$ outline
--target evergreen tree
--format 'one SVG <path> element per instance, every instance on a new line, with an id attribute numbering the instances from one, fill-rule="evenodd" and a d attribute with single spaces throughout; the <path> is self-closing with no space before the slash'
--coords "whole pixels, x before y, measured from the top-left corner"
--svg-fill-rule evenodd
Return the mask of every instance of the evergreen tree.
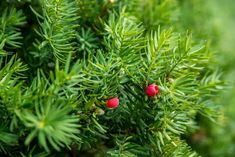
<path id="1" fill-rule="evenodd" d="M 179 19 L 181 10 L 179 9 L 183 2 L 179 0 L 122 0 L 118 1 L 110 0 L 4 0 L 0 2 L 0 121 L 0 154 L 8 156 L 75 156 L 110 156 L 114 157 L 161 156 L 185 156 L 194 157 L 199 156 L 186 141 L 186 137 L 198 129 L 197 117 L 203 117 L 214 121 L 218 113 L 213 98 L 223 89 L 223 83 L 220 79 L 220 73 L 215 66 L 209 43 L 202 39 L 194 39 L 190 31 L 179 29 L 180 25 L 173 24 L 181 21 Z"/>

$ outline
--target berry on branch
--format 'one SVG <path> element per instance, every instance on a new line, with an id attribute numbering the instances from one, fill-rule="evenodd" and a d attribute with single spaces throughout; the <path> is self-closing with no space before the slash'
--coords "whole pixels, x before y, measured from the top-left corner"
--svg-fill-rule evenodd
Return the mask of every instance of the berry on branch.
<path id="1" fill-rule="evenodd" d="M 119 103 L 119 99 L 115 97 L 116 98 L 112 98 L 106 101 L 106 107 L 109 108 L 114 108 L 118 107 Z"/>
<path id="2" fill-rule="evenodd" d="M 150 85 L 146 87 L 145 91 L 146 95 L 150 96 L 148 97 L 154 97 L 152 96 L 158 95 L 159 91 L 159 90 L 158 86 L 154 84 L 150 84 Z"/>

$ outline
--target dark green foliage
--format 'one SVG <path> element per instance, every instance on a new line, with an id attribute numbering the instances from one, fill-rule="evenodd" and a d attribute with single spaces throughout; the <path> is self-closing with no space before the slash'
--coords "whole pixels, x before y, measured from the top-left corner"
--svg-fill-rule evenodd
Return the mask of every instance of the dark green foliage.
<path id="1" fill-rule="evenodd" d="M 19 27 L 25 24 L 25 17 L 22 13 L 22 10 L 17 10 L 14 8 L 5 8 L 0 17 L 0 55 L 3 55 L 7 53 L 11 53 L 12 49 L 16 49 L 20 47 L 23 44 L 19 41 L 23 38 L 22 37 Z M 8 51 L 8 52 L 6 51 L 7 49 Z"/>
<path id="2" fill-rule="evenodd" d="M 217 111 L 212 100 L 223 87 L 223 83 L 220 79 L 220 74 L 211 66 L 212 58 L 208 43 L 193 39 L 192 35 L 189 31 L 177 32 L 177 27 L 173 24 L 178 18 L 178 7 L 181 3 L 175 0 L 153 0 L 145 1 L 137 0 L 131 1 L 91 0 L 41 0 L 36 2 L 24 1 L 12 1 L 1 2 L 1 8 L 7 4 L 12 5 L 12 9 L 6 8 L 2 15 L 0 27 L 2 31 L 0 41 L 1 56 L 0 63 L 0 119 L 3 123 L 0 127 L 0 153 L 11 156 L 58 156 L 61 150 L 63 156 L 67 156 L 68 152 L 74 156 L 78 155 L 125 157 L 150 156 L 199 156 L 186 142 L 183 136 L 193 133 L 199 127 L 196 120 L 197 115 L 215 120 Z M 152 83 L 158 84 L 160 91 L 160 95 L 149 99 L 144 92 L 146 86 Z M 112 97 L 117 97 L 121 100 L 119 107 L 111 110 L 105 107 L 105 101 Z M 26 8 L 25 12 L 31 14 L 22 14 L 21 7 Z M 34 21 L 32 25 L 28 24 L 30 20 Z M 17 55 L 12 55 L 11 50 Z"/>
<path id="3" fill-rule="evenodd" d="M 79 43 L 79 47 L 78 45 L 79 49 L 78 50 L 82 52 L 88 52 L 93 50 L 99 47 L 97 45 L 98 39 L 95 35 L 90 29 L 86 30 L 83 28 L 82 28 L 80 33 L 79 33 L 77 37 Z"/>

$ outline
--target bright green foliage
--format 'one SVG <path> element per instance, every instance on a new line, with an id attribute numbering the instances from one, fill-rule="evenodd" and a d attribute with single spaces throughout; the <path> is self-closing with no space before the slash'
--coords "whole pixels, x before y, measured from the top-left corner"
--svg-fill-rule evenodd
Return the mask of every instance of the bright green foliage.
<path id="1" fill-rule="evenodd" d="M 44 85 L 44 80 L 41 79 L 39 75 L 36 80 L 32 84 L 31 91 L 29 90 L 26 92 L 31 92 L 32 94 L 29 98 L 31 99 L 30 103 L 32 103 L 35 107 L 35 113 L 28 110 L 24 110 L 20 113 L 19 118 L 24 122 L 25 126 L 32 129 L 31 133 L 26 137 L 25 144 L 28 145 L 36 135 L 40 144 L 49 152 L 47 141 L 48 140 L 55 150 L 60 150 L 59 146 L 69 145 L 71 143 L 71 139 L 75 139 L 79 142 L 79 138 L 76 136 L 79 132 L 78 128 L 79 126 L 78 122 L 78 117 L 69 115 L 71 113 L 71 109 L 70 105 L 74 102 L 70 99 L 65 99 L 64 97 L 60 97 L 60 88 L 56 87 L 56 85 L 51 85 L 48 90 L 46 85 Z"/>
<path id="2" fill-rule="evenodd" d="M 13 11 L 1 17 L 4 28 L 8 28 L 13 32 L 9 35 L 17 35 L 17 38 L 0 38 L 2 53 L 0 65 L 0 119 L 3 123 L 0 127 L 0 153 L 12 156 L 46 156 L 64 154 L 61 156 L 67 156 L 69 151 L 74 156 L 82 154 L 81 156 L 111 156 L 116 157 L 161 156 L 165 157 L 178 156 L 186 156 L 193 157 L 200 156 L 187 143 L 184 137 L 196 131 L 198 127 L 196 117 L 200 116 L 215 120 L 216 109 L 212 100 L 223 87 L 218 70 L 211 68 L 212 56 L 207 42 L 199 42 L 193 39 L 192 34 L 188 31 L 178 32 L 172 23 L 177 19 L 177 0 L 121 1 L 116 2 L 109 0 L 92 1 L 82 0 L 41 0 L 37 2 L 29 2 L 19 1 L 13 3 L 6 1 L 3 6 L 7 4 L 12 5 Z M 158 84 L 161 93 L 154 98 L 147 97 L 144 91 L 147 85 L 153 83 Z M 105 108 L 105 101 L 112 97 L 117 97 L 121 100 L 119 107 L 114 109 Z M 14 4 L 25 5 L 27 14 L 23 15 Z M 25 24 L 25 16 L 27 21 L 33 17 L 32 23 L 33 27 Z M 8 54 L 9 48 L 5 44 L 10 46 L 17 55 Z M 8 23 L 6 19 L 11 19 L 15 20 L 14 24 Z M 22 43 L 22 37 L 26 40 Z M 11 151 L 13 147 L 18 148 Z"/>
<path id="3" fill-rule="evenodd" d="M 50 59 L 52 54 L 57 58 L 64 62 L 65 54 L 69 53 L 73 53 L 75 50 L 73 39 L 75 39 L 76 32 L 75 31 L 78 26 L 77 22 L 79 17 L 77 14 L 78 10 L 75 2 L 66 1 L 60 0 L 40 0 L 40 4 L 42 7 L 42 15 L 38 14 L 32 7 L 32 10 L 36 15 L 38 19 L 39 23 L 39 30 L 36 31 L 40 38 L 35 41 L 34 45 L 37 51 L 31 52 L 36 59 L 39 59 L 40 63 L 43 61 Z"/>

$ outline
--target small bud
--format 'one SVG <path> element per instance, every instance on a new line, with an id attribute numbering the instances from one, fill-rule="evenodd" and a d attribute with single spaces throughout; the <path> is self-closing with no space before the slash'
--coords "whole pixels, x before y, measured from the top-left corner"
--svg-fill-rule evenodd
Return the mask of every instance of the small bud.
<path id="1" fill-rule="evenodd" d="M 113 3 L 117 0 L 108 0 L 110 4 L 111 3 Z"/>
<path id="2" fill-rule="evenodd" d="M 168 78 L 168 80 L 170 83 L 174 83 L 176 81 L 172 78 Z"/>
<path id="3" fill-rule="evenodd" d="M 55 64 L 53 62 L 49 62 L 51 63 L 48 63 L 48 67 L 52 69 L 53 67 L 54 69 Z"/>
<path id="4" fill-rule="evenodd" d="M 96 110 L 97 115 L 104 115 L 105 111 L 99 108 L 99 109 Z"/>

